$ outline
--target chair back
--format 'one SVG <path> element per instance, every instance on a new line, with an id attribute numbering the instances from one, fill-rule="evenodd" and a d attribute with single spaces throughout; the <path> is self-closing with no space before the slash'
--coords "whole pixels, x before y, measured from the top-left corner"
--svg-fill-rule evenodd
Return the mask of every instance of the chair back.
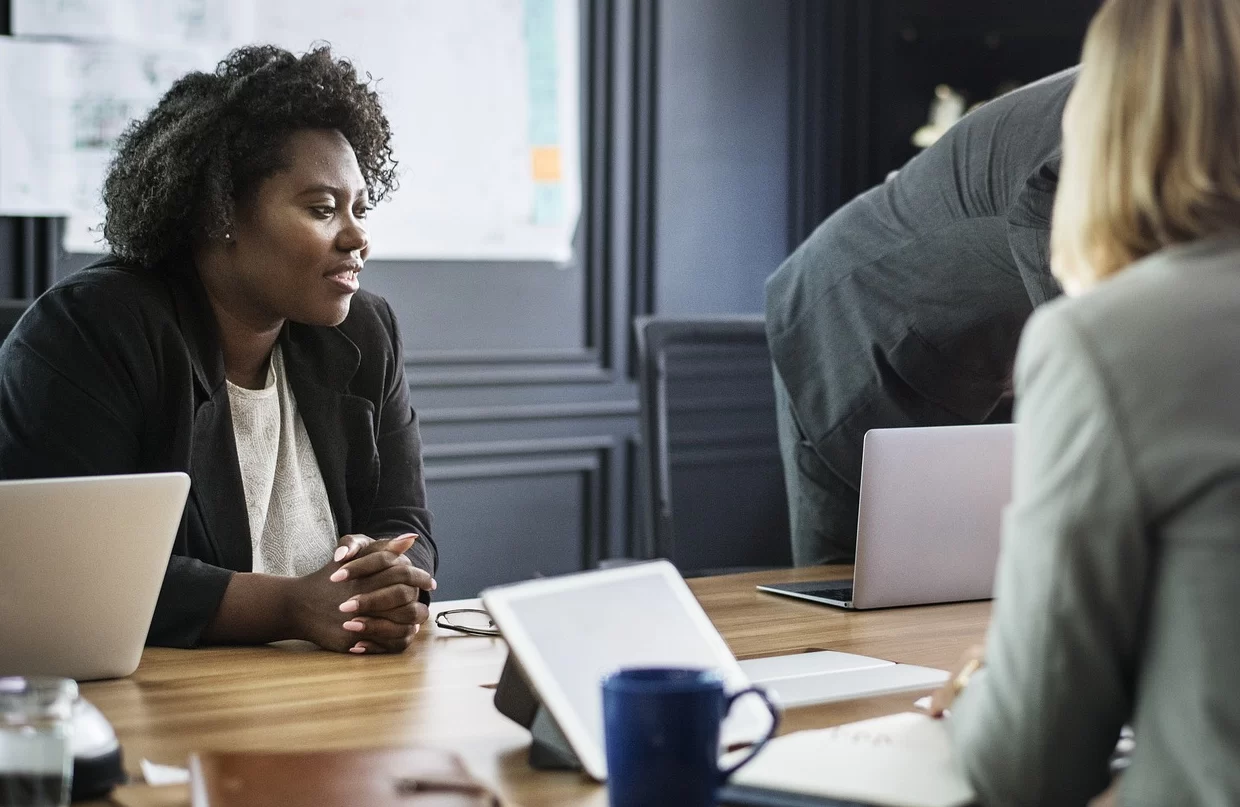
<path id="1" fill-rule="evenodd" d="M 686 575 L 792 565 L 787 510 L 778 441 L 771 363 L 762 316 L 751 315 L 688 318 L 653 316 L 635 318 L 639 370 L 643 507 L 646 535 L 642 556 L 668 558 Z"/>

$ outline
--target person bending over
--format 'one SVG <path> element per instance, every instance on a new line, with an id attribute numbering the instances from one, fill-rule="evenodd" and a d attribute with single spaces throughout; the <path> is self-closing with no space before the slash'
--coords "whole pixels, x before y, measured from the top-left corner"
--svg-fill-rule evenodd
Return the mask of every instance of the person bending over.
<path id="1" fill-rule="evenodd" d="M 837 210 L 770 276 L 766 286 L 766 327 L 774 368 L 781 451 L 789 503 L 794 562 L 798 565 L 851 561 L 854 556 L 863 436 L 871 428 L 1007 422 L 1010 418 L 1010 372 L 1020 330 L 1031 309 L 1060 293 L 1048 265 L 1050 215 L 1058 172 L 1062 108 L 1078 73 L 1074 67 L 989 102 L 967 116 L 887 181 Z"/>
<path id="2" fill-rule="evenodd" d="M 192 487 L 149 631 L 148 644 L 181 646 L 304 638 L 330 650 L 369 653 L 403 651 L 426 618 L 437 558 L 426 507 L 418 426 L 408 398 L 399 327 L 387 302 L 358 288 L 369 247 L 366 212 L 396 187 L 389 128 L 377 95 L 349 64 L 322 47 L 298 57 L 273 46 L 250 46 L 233 51 L 212 73 L 194 72 L 179 79 L 146 117 L 133 123 L 121 137 L 103 187 L 107 257 L 59 282 L 36 301 L 0 348 L 0 479 L 174 471 L 189 473 Z M 90 542 L 90 524 L 85 524 L 72 541 Z"/>

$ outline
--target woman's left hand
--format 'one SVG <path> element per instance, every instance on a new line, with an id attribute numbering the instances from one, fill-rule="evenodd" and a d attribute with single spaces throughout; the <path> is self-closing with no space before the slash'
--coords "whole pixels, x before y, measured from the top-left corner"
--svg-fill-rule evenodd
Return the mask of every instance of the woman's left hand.
<path id="1" fill-rule="evenodd" d="M 932 694 L 930 704 L 926 710 L 929 715 L 936 718 L 941 718 L 967 684 L 970 676 L 984 665 L 985 649 L 983 645 L 974 645 L 967 650 L 961 658 L 948 681 Z"/>

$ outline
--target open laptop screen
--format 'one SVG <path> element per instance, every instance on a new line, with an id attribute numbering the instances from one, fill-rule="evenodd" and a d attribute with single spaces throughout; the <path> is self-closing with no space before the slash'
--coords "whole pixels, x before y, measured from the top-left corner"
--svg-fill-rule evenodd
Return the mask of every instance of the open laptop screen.
<path id="1" fill-rule="evenodd" d="M 869 430 L 865 436 L 854 577 L 850 588 L 845 580 L 764 585 L 761 590 L 830 604 L 861 609 L 985 599 L 991 597 L 1000 541 L 1002 511 L 1010 501 L 1014 429 L 1010 423 L 981 425 Z"/>

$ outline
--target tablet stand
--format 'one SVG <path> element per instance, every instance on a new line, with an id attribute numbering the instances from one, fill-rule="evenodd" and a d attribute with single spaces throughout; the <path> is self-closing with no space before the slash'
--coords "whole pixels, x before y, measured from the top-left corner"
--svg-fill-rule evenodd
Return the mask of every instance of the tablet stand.
<path id="1" fill-rule="evenodd" d="M 510 653 L 506 660 L 495 692 L 494 703 L 499 712 L 529 730 L 532 738 L 528 763 L 535 769 L 569 770 L 580 770 L 582 766 L 556 722 L 529 684 L 518 663 Z"/>

